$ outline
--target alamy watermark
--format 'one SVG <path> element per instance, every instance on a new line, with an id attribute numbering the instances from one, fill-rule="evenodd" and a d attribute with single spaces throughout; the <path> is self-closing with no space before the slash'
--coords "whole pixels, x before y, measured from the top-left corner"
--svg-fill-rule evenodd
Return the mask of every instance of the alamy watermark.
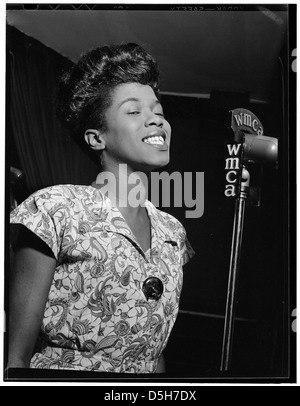
<path id="1" fill-rule="evenodd" d="M 102 183 L 101 191 L 114 203 L 117 199 L 119 207 L 134 207 L 143 206 L 146 199 L 148 199 L 157 207 L 184 207 L 189 209 L 184 211 L 186 218 L 198 218 L 202 216 L 204 212 L 204 172 L 184 172 L 183 174 L 177 171 L 170 174 L 167 172 L 152 172 L 148 176 L 142 172 L 135 172 L 128 174 L 127 168 L 127 164 L 119 164 L 119 173 L 117 177 L 111 172 L 101 172 L 98 176 L 96 183 Z"/>

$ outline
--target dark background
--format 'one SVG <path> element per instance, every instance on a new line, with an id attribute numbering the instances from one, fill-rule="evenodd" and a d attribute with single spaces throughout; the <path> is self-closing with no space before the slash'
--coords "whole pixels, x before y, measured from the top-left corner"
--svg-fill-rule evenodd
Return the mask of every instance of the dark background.
<path id="1" fill-rule="evenodd" d="M 290 327 L 293 320 L 291 315 L 295 302 L 295 280 L 290 255 L 293 248 L 293 241 L 288 242 L 290 221 L 288 215 L 293 214 L 294 208 L 289 196 L 293 189 L 293 173 L 289 175 L 288 171 L 293 163 L 293 123 L 288 116 L 288 102 L 293 95 L 290 88 L 292 81 L 289 75 L 290 56 L 289 43 L 284 42 L 271 78 L 272 93 L 268 103 L 251 103 L 249 94 L 214 89 L 209 99 L 162 94 L 162 102 L 166 116 L 172 127 L 171 161 L 166 170 L 170 172 L 204 172 L 205 184 L 204 198 L 205 206 L 203 216 L 197 219 L 187 219 L 184 215 L 184 208 L 163 208 L 180 220 L 186 228 L 190 242 L 197 254 L 185 267 L 180 312 L 165 353 L 168 370 L 171 376 L 206 380 L 226 377 L 226 373 L 220 373 L 220 367 L 234 209 L 234 200 L 224 197 L 225 179 L 225 145 L 229 135 L 228 124 L 229 110 L 239 107 L 249 109 L 261 120 L 266 135 L 278 138 L 279 148 L 278 165 L 271 164 L 250 168 L 253 172 L 253 181 L 260 188 L 261 196 L 259 207 L 249 202 L 246 208 L 236 307 L 236 315 L 231 366 L 229 376 L 233 378 L 265 378 L 283 381 L 293 376 L 293 353 L 294 337 Z M 58 76 L 63 68 L 70 63 L 68 59 L 11 26 L 7 26 L 7 88 L 6 155 L 7 177 L 6 188 L 7 215 L 9 210 L 9 191 L 13 191 L 19 203 L 35 190 L 56 183 L 90 184 L 96 177 L 98 169 L 90 154 L 76 143 L 56 119 L 51 97 Z M 20 180 L 12 182 L 9 170 L 11 166 L 24 171 Z M 262 170 L 261 182 L 256 174 Z"/>

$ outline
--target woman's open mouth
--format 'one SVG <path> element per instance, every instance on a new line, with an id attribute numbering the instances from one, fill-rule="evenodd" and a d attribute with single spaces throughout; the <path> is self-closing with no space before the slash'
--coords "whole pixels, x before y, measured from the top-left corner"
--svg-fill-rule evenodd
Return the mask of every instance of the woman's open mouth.
<path id="1" fill-rule="evenodd" d="M 166 135 L 164 131 L 162 130 L 158 130 L 152 132 L 142 139 L 143 142 L 157 149 L 164 150 L 168 149 L 168 147 L 166 143 L 165 144 Z"/>

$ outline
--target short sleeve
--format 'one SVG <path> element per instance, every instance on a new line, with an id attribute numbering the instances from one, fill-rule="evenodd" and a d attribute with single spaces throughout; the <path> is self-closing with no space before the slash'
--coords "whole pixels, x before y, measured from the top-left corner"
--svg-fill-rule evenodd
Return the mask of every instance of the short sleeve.
<path id="1" fill-rule="evenodd" d="M 31 231 L 47 244 L 52 251 L 56 259 L 58 259 L 59 254 L 64 231 L 66 223 L 65 209 L 66 205 L 65 200 L 61 191 L 54 187 L 43 189 L 31 195 L 11 212 L 10 217 L 11 226 L 17 224 L 21 224 Z"/>
<path id="2" fill-rule="evenodd" d="M 187 237 L 186 231 L 182 225 L 182 229 L 180 233 L 179 247 L 181 255 L 182 261 L 182 265 L 184 265 L 190 261 L 191 259 L 195 254 L 195 252 L 192 247 Z"/>

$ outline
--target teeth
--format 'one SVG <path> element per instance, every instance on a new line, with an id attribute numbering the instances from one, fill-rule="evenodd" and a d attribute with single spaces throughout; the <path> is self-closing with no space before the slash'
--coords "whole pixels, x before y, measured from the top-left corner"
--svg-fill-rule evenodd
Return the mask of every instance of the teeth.
<path id="1" fill-rule="evenodd" d="M 164 144 L 164 140 L 162 136 L 152 136 L 154 137 L 150 137 L 144 140 L 145 143 L 150 144 L 155 144 L 162 145 Z"/>

